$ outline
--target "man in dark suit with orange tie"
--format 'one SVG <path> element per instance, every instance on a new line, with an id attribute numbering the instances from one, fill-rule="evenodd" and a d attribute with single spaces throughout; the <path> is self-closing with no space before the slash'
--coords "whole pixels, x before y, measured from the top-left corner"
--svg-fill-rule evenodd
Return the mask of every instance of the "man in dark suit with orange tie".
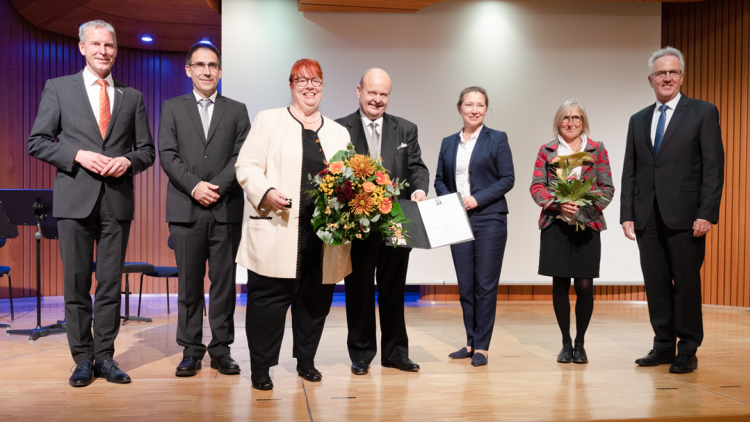
<path id="1" fill-rule="evenodd" d="M 162 108 L 158 140 L 161 166 L 169 178 L 166 217 L 173 240 L 179 279 L 177 343 L 184 348 L 182 360 L 176 369 L 176 376 L 194 376 L 201 367 L 201 361 L 207 351 L 211 358 L 211 367 L 223 374 L 240 374 L 240 368 L 230 355 L 230 347 L 234 339 L 234 314 L 236 299 L 235 275 L 236 271 L 235 257 L 239 246 L 244 202 L 244 197 L 235 175 L 235 162 L 250 128 L 249 116 L 245 105 L 220 95 L 216 89 L 222 74 L 220 53 L 213 44 L 197 43 L 188 50 L 185 70 L 193 83 L 193 92 L 165 101 Z M 211 328 L 212 338 L 207 347 L 203 342 L 204 280 L 207 260 L 209 265 L 210 293 L 209 323 Z"/>
<path id="2" fill-rule="evenodd" d="M 653 366 L 671 362 L 670 373 L 691 373 L 697 368 L 696 352 L 703 339 L 701 280 L 700 272 L 705 253 L 705 235 L 718 220 L 723 186 L 724 155 L 717 107 L 707 102 L 689 98 L 679 92 L 684 78 L 684 58 L 678 49 L 667 47 L 654 53 L 649 61 L 649 82 L 656 95 L 656 102 L 632 116 L 629 124 L 622 180 L 621 221 L 625 236 L 638 242 L 651 323 L 655 334 L 652 351 L 635 362 L 641 366 Z M 675 357 L 675 344 L 678 337 L 677 352 Z"/>
<path id="3" fill-rule="evenodd" d="M 77 74 L 48 80 L 42 95 L 38 113 L 28 140 L 29 154 L 58 168 L 54 185 L 53 214 L 58 220 L 60 250 L 64 268 L 64 287 L 66 326 L 69 346 L 76 365 L 68 384 L 77 387 L 89 385 L 95 377 L 104 377 L 111 383 L 129 383 L 131 379 L 114 360 L 114 342 L 119 330 L 121 281 L 130 228 L 134 213 L 133 176 L 154 164 L 155 152 L 144 103 L 141 93 L 113 79 L 111 71 L 117 52 L 115 31 L 111 25 L 100 19 L 82 24 L 79 30 L 79 50 L 86 59 L 86 67 Z M 97 247 L 96 270 L 97 286 L 93 310 L 94 332 L 92 337 L 92 304 L 90 294 L 95 242 Z"/>

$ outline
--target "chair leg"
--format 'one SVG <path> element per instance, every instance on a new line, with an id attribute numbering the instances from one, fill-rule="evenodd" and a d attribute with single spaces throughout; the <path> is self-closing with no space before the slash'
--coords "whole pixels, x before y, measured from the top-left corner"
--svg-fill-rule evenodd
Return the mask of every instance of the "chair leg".
<path id="1" fill-rule="evenodd" d="M 167 303 L 168 315 L 170 314 L 169 295 L 169 277 L 167 277 L 166 280 L 166 289 Z"/>
<path id="2" fill-rule="evenodd" d="M 9 281 L 9 294 L 10 302 L 11 318 L 11 322 L 15 321 L 14 320 L 13 296 L 12 288 L 12 284 L 10 272 L 7 274 Z"/>
<path id="3" fill-rule="evenodd" d="M 138 311 L 137 316 L 140 316 L 141 307 L 142 289 L 143 280 L 144 274 L 142 273 L 140 281 L 139 294 L 138 307 Z"/>

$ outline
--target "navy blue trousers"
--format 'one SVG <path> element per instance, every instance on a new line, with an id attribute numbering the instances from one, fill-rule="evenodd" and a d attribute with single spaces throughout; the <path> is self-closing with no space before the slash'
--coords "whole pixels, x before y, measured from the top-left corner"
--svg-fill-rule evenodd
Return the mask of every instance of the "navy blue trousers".
<path id="1" fill-rule="evenodd" d="M 480 350 L 488 350 L 494 326 L 496 312 L 498 284 L 507 238 L 507 215 L 495 213 L 486 215 L 472 215 L 469 220 L 475 237 L 474 241 L 451 245 L 451 250 L 458 281 L 464 323 L 467 335 L 467 345 Z"/>

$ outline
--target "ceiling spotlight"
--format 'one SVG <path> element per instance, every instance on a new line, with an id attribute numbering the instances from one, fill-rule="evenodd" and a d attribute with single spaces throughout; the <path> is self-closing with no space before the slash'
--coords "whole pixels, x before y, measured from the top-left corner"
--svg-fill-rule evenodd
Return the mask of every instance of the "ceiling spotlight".
<path id="1" fill-rule="evenodd" d="M 208 44 L 212 44 L 210 38 L 206 37 L 202 37 L 199 42 L 201 43 Z"/>
<path id="2" fill-rule="evenodd" d="M 153 37 L 151 35 L 145 34 L 141 36 L 141 40 L 145 42 L 151 42 L 153 41 Z"/>

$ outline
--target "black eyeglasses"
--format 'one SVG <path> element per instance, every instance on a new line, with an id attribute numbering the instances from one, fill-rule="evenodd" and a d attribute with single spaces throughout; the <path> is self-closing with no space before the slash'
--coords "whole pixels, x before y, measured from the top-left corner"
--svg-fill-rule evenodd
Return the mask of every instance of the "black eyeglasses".
<path id="1" fill-rule="evenodd" d="M 188 65 L 191 67 L 195 70 L 199 72 L 204 70 L 207 65 L 208 69 L 212 72 L 216 72 L 220 68 L 218 64 L 213 62 L 206 64 L 202 62 L 198 62 Z"/>
<path id="2" fill-rule="evenodd" d="M 301 77 L 299 78 L 295 78 L 295 80 L 298 86 L 302 87 L 307 86 L 308 82 L 312 83 L 312 86 L 317 87 L 321 86 L 322 84 L 322 80 L 318 78 L 314 78 L 310 79 L 310 78 Z"/>

